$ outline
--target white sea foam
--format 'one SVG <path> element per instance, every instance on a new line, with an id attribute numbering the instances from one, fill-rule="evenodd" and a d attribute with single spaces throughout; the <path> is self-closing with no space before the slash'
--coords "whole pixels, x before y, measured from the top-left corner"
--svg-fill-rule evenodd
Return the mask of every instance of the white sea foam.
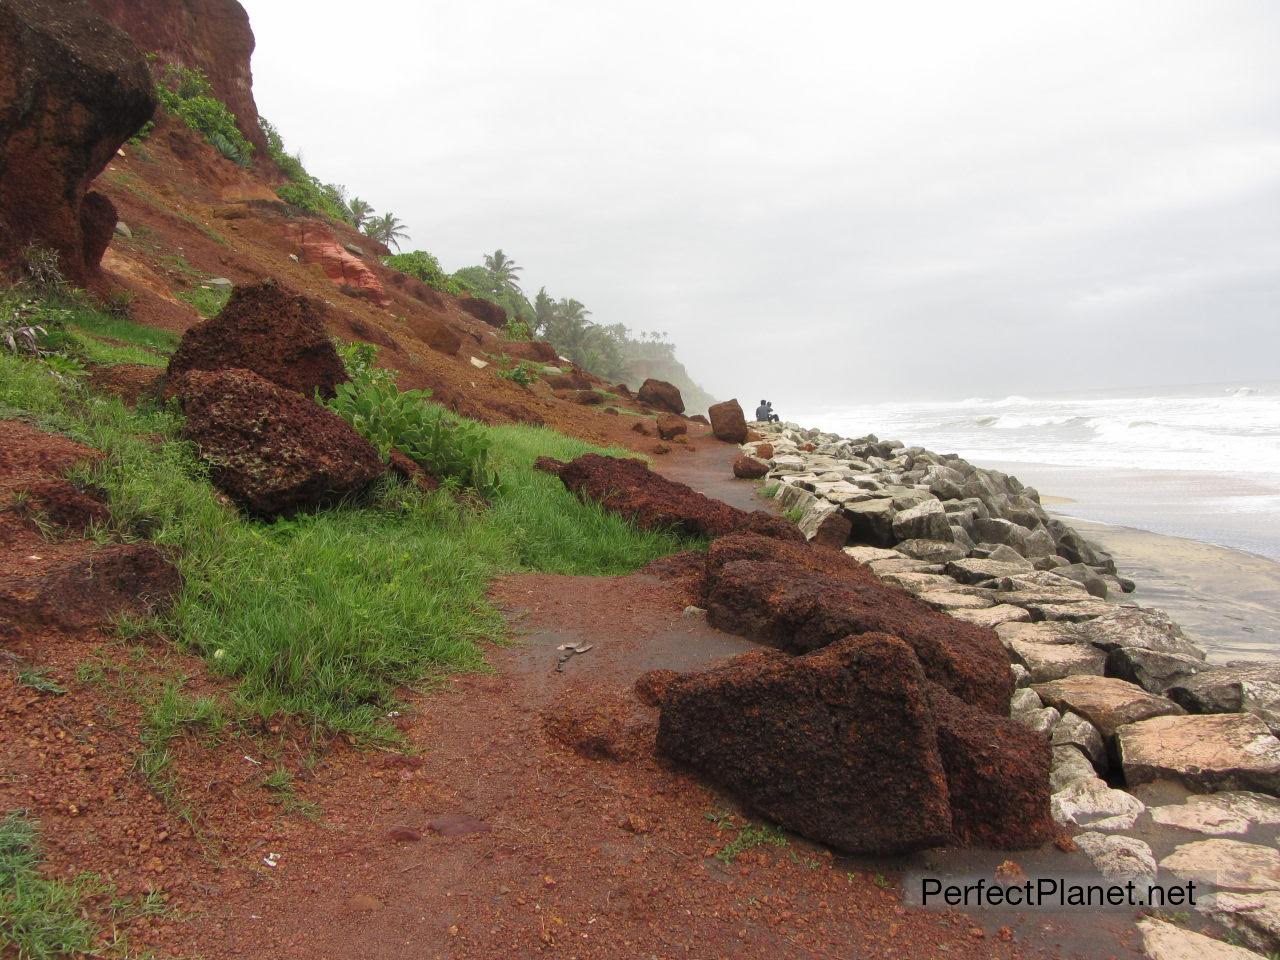
<path id="1" fill-rule="evenodd" d="M 871 432 L 943 452 L 954 451 L 973 461 L 1023 462 L 1127 470 L 1167 470 L 1280 476 L 1280 383 L 1192 388 L 1138 396 L 1096 395 L 1070 398 L 974 397 L 955 402 L 883 403 L 838 407 L 793 417 L 851 437 Z"/>

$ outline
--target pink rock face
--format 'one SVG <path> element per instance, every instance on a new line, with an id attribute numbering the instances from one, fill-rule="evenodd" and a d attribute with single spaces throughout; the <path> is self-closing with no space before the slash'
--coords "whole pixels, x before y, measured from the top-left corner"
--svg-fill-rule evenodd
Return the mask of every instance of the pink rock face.
<path id="1" fill-rule="evenodd" d="M 300 258 L 305 263 L 315 263 L 321 266 L 327 278 L 337 286 L 355 290 L 380 307 L 390 306 L 391 302 L 379 278 L 362 260 L 346 250 L 327 228 L 315 222 L 300 222 L 290 226 L 290 237 L 301 248 Z"/>

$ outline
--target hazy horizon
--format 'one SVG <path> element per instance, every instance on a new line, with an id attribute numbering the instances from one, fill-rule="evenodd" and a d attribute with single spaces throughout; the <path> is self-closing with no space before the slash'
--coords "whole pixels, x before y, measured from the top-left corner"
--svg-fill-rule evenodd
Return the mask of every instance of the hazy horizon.
<path id="1" fill-rule="evenodd" d="M 943 398 L 1275 379 L 1280 362 L 1280 71 L 1274 52 L 1280 9 L 1262 0 L 1207 5 L 1183 0 L 1037 6 L 1016 3 L 774 6 L 674 3 L 422 5 L 395 0 L 360 7 L 319 0 L 302 17 L 290 5 L 244 0 L 259 43 L 253 62 L 257 103 L 316 174 L 403 218 L 417 246 L 455 270 L 500 247 L 524 266 L 524 287 L 582 300 L 600 322 L 668 332 L 692 377 L 718 397 L 769 395 L 782 410 L 860 400 Z"/>

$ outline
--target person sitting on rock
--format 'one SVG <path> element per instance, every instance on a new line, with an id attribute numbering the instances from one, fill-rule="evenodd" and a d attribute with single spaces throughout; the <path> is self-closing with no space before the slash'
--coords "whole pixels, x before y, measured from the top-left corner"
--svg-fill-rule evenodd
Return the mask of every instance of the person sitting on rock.
<path id="1" fill-rule="evenodd" d="M 766 422 L 778 422 L 780 418 L 773 410 L 772 403 L 769 401 L 764 401 L 764 409 L 765 415 L 762 419 Z"/>
<path id="2" fill-rule="evenodd" d="M 767 401 L 762 399 L 755 413 L 755 420 L 761 422 L 765 422 L 769 420 L 770 414 L 770 407 Z"/>

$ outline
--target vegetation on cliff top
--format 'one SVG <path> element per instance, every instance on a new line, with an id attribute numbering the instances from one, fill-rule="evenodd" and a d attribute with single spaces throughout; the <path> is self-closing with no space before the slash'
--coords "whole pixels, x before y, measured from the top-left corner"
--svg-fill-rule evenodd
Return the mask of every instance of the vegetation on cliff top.
<path id="1" fill-rule="evenodd" d="M 252 162 L 254 148 L 237 127 L 237 119 L 224 103 L 213 96 L 210 83 L 202 71 L 175 64 L 167 64 L 156 86 L 157 97 L 162 108 L 183 120 L 193 129 L 202 134 L 207 141 L 225 157 L 238 165 L 248 167 Z"/>

